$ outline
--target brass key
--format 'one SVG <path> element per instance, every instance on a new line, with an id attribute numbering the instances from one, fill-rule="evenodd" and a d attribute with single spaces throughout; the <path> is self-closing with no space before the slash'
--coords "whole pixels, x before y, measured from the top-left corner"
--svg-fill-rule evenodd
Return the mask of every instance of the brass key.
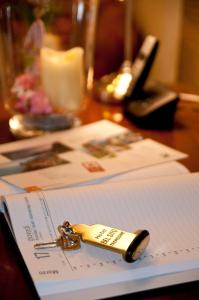
<path id="1" fill-rule="evenodd" d="M 38 243 L 34 245 L 34 248 L 37 249 L 53 248 L 59 246 L 64 250 L 75 250 L 80 248 L 81 246 L 80 241 L 80 237 L 79 235 L 74 233 L 72 228 L 69 222 L 67 221 L 62 225 L 58 226 L 58 230 L 60 234 L 60 236 L 57 240 L 50 242 L 42 243 Z"/>
<path id="2" fill-rule="evenodd" d="M 58 227 L 61 237 L 54 242 L 50 243 L 46 243 L 36 244 L 34 248 L 39 249 L 49 247 L 61 246 L 65 250 L 71 250 L 80 248 L 80 238 L 84 242 L 109 250 L 122 254 L 125 261 L 129 262 L 133 262 L 138 259 L 148 245 L 150 237 L 148 230 L 138 230 L 132 233 L 128 232 L 118 229 L 99 224 L 88 225 L 84 224 L 75 224 L 71 226 L 69 222 L 65 222 L 63 225 Z"/>

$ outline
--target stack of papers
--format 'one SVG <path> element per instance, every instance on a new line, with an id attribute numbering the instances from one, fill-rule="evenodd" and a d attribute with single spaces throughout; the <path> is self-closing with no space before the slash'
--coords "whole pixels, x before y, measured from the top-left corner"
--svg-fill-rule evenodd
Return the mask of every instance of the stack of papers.
<path id="1" fill-rule="evenodd" d="M 5 144 L 0 146 L 0 177 L 6 182 L 17 187 L 28 191 L 38 189 L 49 189 L 70 186 L 84 183 L 99 183 L 112 177 L 124 173 L 181 159 L 186 157 L 187 155 L 150 139 L 144 139 L 137 133 L 132 132 L 123 127 L 104 120 L 67 131 L 51 134 L 37 138 Z"/>

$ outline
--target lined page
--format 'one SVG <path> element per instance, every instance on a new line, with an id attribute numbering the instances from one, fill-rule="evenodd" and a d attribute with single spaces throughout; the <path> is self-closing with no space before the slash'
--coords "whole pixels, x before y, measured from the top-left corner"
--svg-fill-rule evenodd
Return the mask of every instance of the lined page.
<path id="1" fill-rule="evenodd" d="M 138 181 L 115 183 L 108 184 L 26 194 L 7 197 L 7 203 L 11 217 L 17 241 L 40 295 L 44 295 L 52 293 L 79 290 L 83 287 L 86 288 L 108 284 L 139 279 L 149 278 L 153 276 L 168 274 L 181 271 L 194 269 L 199 267 L 199 220 L 198 216 L 199 206 L 199 173 L 156 179 L 150 179 Z M 149 230 L 151 239 L 148 247 L 140 259 L 132 264 L 126 263 L 119 254 L 114 253 L 83 243 L 81 249 L 69 252 L 56 248 L 52 250 L 34 251 L 33 246 L 36 242 L 54 240 L 57 235 L 57 226 L 61 224 L 67 219 L 71 224 L 78 223 L 94 224 L 98 223 L 128 231 L 133 231 L 139 228 Z"/>

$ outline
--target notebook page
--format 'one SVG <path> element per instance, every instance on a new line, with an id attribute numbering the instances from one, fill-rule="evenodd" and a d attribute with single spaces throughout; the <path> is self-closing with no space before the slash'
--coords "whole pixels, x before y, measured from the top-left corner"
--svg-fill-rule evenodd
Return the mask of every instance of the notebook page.
<path id="1" fill-rule="evenodd" d="M 199 222 L 198 218 L 199 204 L 198 196 L 199 190 L 199 174 L 189 174 L 164 178 L 131 182 L 114 183 L 78 188 L 34 193 L 12 196 L 8 196 L 7 201 L 17 241 L 36 286 L 40 295 L 52 294 L 59 292 L 70 291 L 113 283 L 148 278 L 159 275 L 199 268 Z M 73 223 L 83 223 L 90 224 L 99 223 L 129 231 L 137 230 L 137 228 L 148 229 L 151 235 L 150 244 L 140 260 L 132 264 L 126 264 L 120 255 L 82 243 L 81 249 L 71 252 L 65 252 L 58 248 L 52 250 L 34 251 L 33 246 L 34 242 L 54 240 L 57 234 L 56 227 L 66 219 Z"/>
<path id="2" fill-rule="evenodd" d="M 190 282 L 198 279 L 198 269 L 188 271 L 169 274 L 163 276 L 153 277 L 125 282 L 120 282 L 116 284 L 111 284 L 103 286 L 94 287 L 69 293 L 62 293 L 50 295 L 43 296 L 41 300 L 67 300 L 65 299 L 74 300 L 80 299 L 83 300 L 88 300 L 99 299 L 99 294 L 101 299 L 106 299 L 104 298 L 119 296 L 130 293 L 134 292 L 145 291 L 151 289 L 158 288 L 178 284 L 184 282 Z M 135 299 L 132 294 L 131 298 L 127 296 L 127 299 Z"/>

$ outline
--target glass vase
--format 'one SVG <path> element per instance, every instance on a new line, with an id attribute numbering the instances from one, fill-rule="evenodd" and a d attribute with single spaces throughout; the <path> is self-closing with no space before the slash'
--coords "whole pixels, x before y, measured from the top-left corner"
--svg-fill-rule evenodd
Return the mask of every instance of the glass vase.
<path id="1" fill-rule="evenodd" d="M 80 121 L 78 117 L 80 112 L 85 108 L 88 90 L 92 87 L 93 73 L 93 60 L 94 34 L 98 1 L 94 0 L 89 1 L 85 0 L 28 0 L 14 1 L 14 0 L 1 5 L 0 10 L 0 31 L 2 59 L 1 75 L 2 93 L 6 109 L 10 112 L 11 116 L 9 123 L 10 129 L 13 134 L 18 137 L 28 137 L 40 135 L 46 132 L 60 130 L 76 126 Z"/>

